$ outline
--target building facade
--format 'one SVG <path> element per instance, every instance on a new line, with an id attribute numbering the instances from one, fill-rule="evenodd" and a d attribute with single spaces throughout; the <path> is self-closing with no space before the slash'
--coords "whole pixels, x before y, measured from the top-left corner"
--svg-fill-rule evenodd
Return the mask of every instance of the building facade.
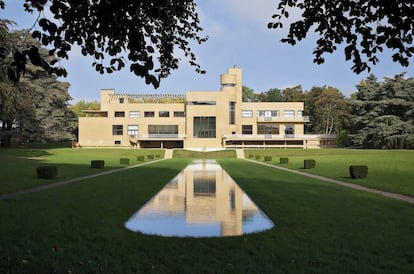
<path id="1" fill-rule="evenodd" d="M 142 94 L 138 95 L 120 94 L 111 89 L 101 90 L 100 98 L 101 110 L 85 111 L 88 116 L 79 118 L 79 145 L 89 147 L 105 147 L 118 146 L 142 148 L 182 148 L 206 150 L 224 148 L 289 147 L 312 148 L 331 147 L 335 146 L 336 135 L 313 135 L 304 133 L 305 123 L 309 121 L 309 117 L 303 116 L 304 102 L 242 102 L 242 72 L 240 68 L 230 68 L 227 74 L 221 75 L 220 80 L 221 87 L 219 91 L 189 91 L 185 95 L 167 94 Z"/>

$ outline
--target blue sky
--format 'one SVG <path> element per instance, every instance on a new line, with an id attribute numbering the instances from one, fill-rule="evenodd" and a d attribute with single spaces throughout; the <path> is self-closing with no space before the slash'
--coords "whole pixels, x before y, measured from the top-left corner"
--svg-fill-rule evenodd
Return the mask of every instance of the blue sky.
<path id="1" fill-rule="evenodd" d="M 199 64 L 208 72 L 204 75 L 198 75 L 184 60 L 178 70 L 173 71 L 172 75 L 163 81 L 157 90 L 145 84 L 144 80 L 133 75 L 128 68 L 123 71 L 111 74 L 99 75 L 92 66 L 93 59 L 82 56 L 77 48 L 70 53 L 70 59 L 60 62 L 68 71 L 68 77 L 60 80 L 67 81 L 71 84 L 69 91 L 75 102 L 81 100 L 91 101 L 99 98 L 99 91 L 103 88 L 113 88 L 120 93 L 184 93 L 190 90 L 219 90 L 219 76 L 235 65 L 243 69 L 243 84 L 251 88 L 258 93 L 274 88 L 281 89 L 298 85 L 302 85 L 304 90 L 308 90 L 314 86 L 331 86 L 337 88 L 347 97 L 356 90 L 355 86 L 363 79 L 367 77 L 368 73 L 355 74 L 351 71 L 352 63 L 344 61 L 344 56 L 342 50 L 330 55 L 326 55 L 324 65 L 317 65 L 312 62 L 313 58 L 312 53 L 315 39 L 311 36 L 293 47 L 279 42 L 287 30 L 267 30 L 267 24 L 276 10 L 278 0 L 210 0 L 206 1 L 196 0 L 202 26 L 204 30 L 202 34 L 209 36 L 209 40 L 204 44 L 193 47 L 198 59 Z M 6 18 L 15 21 L 18 29 L 29 28 L 35 23 L 35 17 L 24 12 L 23 7 L 24 0 L 6 0 L 6 10 L 0 10 L 0 18 Z M 409 67 L 403 67 L 391 61 L 391 51 L 384 51 L 379 63 L 370 71 L 379 79 L 392 76 L 406 71 L 408 77 L 413 77 L 413 58 Z"/>

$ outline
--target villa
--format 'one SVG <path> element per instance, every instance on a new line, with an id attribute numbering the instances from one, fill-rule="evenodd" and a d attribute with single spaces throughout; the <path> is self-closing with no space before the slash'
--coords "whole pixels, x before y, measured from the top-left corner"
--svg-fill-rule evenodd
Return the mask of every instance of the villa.
<path id="1" fill-rule="evenodd" d="M 336 135 L 326 135 L 304 134 L 305 123 L 309 122 L 309 117 L 303 116 L 304 102 L 242 102 L 242 69 L 234 67 L 220 77 L 221 91 L 189 91 L 185 95 L 175 94 L 118 94 L 112 89 L 102 89 L 100 96 L 100 110 L 86 110 L 86 117 L 79 117 L 79 145 L 86 147 L 114 147 L 112 146 L 143 148 L 179 148 L 204 150 L 228 148 L 286 148 L 290 147 L 305 148 L 315 148 L 334 147 L 336 142 Z"/>

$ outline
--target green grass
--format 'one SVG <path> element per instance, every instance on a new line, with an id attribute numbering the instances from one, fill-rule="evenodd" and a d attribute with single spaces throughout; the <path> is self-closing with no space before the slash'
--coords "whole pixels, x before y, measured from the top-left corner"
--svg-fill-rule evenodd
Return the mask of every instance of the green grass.
<path id="1" fill-rule="evenodd" d="M 403 202 L 318 181 L 249 162 L 235 159 L 219 159 L 220 163 L 249 195 L 267 214 L 275 223 L 275 228 L 265 232 L 234 237 L 214 238 L 166 238 L 131 232 L 124 228 L 124 222 L 158 191 L 188 163 L 189 159 L 172 159 L 36 193 L 28 194 L 10 200 L 0 201 L 0 273 L 317 273 L 413 273 L 414 267 L 414 206 Z"/>
<path id="2" fill-rule="evenodd" d="M 292 149 L 275 149 L 271 150 L 246 150 L 245 154 L 247 158 L 249 154 L 257 155 L 266 156 L 272 156 L 272 162 L 265 162 L 280 165 L 278 160 L 282 157 L 289 157 L 289 163 L 281 165 L 282 166 L 349 182 L 391 192 L 414 196 L 414 150 L 365 150 L 343 149 L 310 149 L 306 150 Z M 364 165 L 368 166 L 368 176 L 363 179 L 352 179 L 349 173 L 349 165 Z M 316 159 L 316 169 L 303 169 L 303 159 Z"/>
<path id="3" fill-rule="evenodd" d="M 227 150 L 212 151 L 206 152 L 195 151 L 185 150 L 174 150 L 174 154 L 173 157 L 176 158 L 186 158 L 207 159 L 228 158 L 235 158 L 236 156 L 236 151 L 227 149 Z"/>
<path id="4" fill-rule="evenodd" d="M 159 155 L 162 159 L 164 156 L 164 150 L 145 150 L 123 149 L 87 149 L 83 148 L 79 149 L 63 148 L 46 149 L 40 148 L 21 148 L 17 149 L 0 149 L 0 193 L 7 193 L 59 181 L 102 172 L 102 169 L 90 169 L 90 160 L 105 160 L 105 170 L 123 167 L 120 163 L 120 158 L 130 158 L 130 165 L 138 164 L 136 155 Z M 49 165 L 51 164 L 56 165 L 58 169 L 58 177 L 52 180 L 36 178 L 36 168 L 41 165 Z"/>

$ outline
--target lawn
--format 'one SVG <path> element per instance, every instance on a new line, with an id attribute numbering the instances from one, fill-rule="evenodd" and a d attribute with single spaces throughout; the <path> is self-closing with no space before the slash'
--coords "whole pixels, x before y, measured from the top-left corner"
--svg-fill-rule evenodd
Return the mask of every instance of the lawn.
<path id="1" fill-rule="evenodd" d="M 154 155 L 154 159 L 163 158 L 164 156 L 164 150 L 145 150 L 123 149 L 112 148 L 110 149 L 93 149 L 49 148 L 29 148 L 7 149 L 0 149 L 0 194 L 7 193 L 59 181 L 102 172 L 102 169 L 91 169 L 90 164 L 91 160 L 105 160 L 105 170 L 123 167 L 120 163 L 120 158 L 130 158 L 130 164 L 138 164 L 137 155 L 143 155 L 148 162 L 147 155 Z M 36 170 L 38 166 L 52 164 L 58 166 L 58 177 L 52 180 L 36 178 Z"/>
<path id="2" fill-rule="evenodd" d="M 214 238 L 167 238 L 134 233 L 124 228 L 124 224 L 132 214 L 190 162 L 186 157 L 158 162 L 36 193 L 28 194 L 9 200 L 0 201 L 0 236 L 0 273 L 339 273 L 413 273 L 414 267 L 414 205 L 376 195 L 354 190 L 289 173 L 246 161 L 228 158 L 217 160 L 248 194 L 267 214 L 276 224 L 274 228 L 265 232 L 234 237 Z"/>
<path id="3" fill-rule="evenodd" d="M 245 150 L 246 159 L 252 156 L 261 155 L 260 161 L 264 161 L 264 156 L 272 156 L 272 161 L 268 163 L 299 170 L 361 185 L 386 191 L 414 196 L 414 150 L 377 150 L 337 149 L 309 149 L 305 150 L 301 149 L 274 149 L 270 150 Z M 349 172 L 349 165 L 364 165 L 368 166 L 368 176 L 363 179 L 351 179 Z M 316 160 L 316 169 L 303 169 L 303 159 L 312 159 Z M 289 158 L 289 164 L 279 164 L 280 157 L 285 157 Z"/>

